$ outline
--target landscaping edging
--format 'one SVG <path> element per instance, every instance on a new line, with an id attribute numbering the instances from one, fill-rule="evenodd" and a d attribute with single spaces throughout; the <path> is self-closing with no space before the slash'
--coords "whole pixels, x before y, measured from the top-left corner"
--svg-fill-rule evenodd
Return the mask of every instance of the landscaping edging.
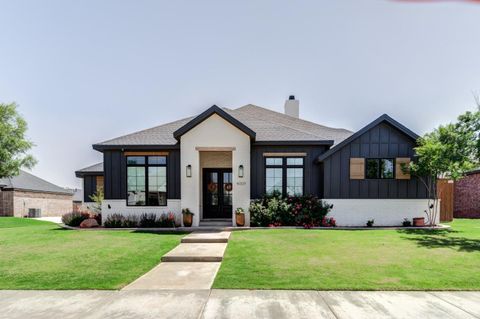
<path id="1" fill-rule="evenodd" d="M 219 230 L 232 231 L 253 230 L 258 229 L 264 230 L 268 229 L 272 230 L 277 229 L 306 229 L 306 228 L 299 226 L 289 226 L 267 227 L 188 227 L 166 228 L 107 228 L 103 227 L 87 228 L 74 227 L 63 224 L 59 224 L 62 228 L 72 230 L 90 231 L 93 230 L 118 231 L 124 230 L 131 231 L 165 232 L 191 232 L 200 230 L 203 231 L 217 231 Z M 359 227 L 355 226 L 347 227 L 312 227 L 307 229 L 315 230 L 403 230 L 401 229 L 410 230 L 442 230 L 451 229 L 450 225 L 439 224 L 439 225 L 431 227 L 430 226 L 422 227 L 417 227 L 389 226 Z"/>

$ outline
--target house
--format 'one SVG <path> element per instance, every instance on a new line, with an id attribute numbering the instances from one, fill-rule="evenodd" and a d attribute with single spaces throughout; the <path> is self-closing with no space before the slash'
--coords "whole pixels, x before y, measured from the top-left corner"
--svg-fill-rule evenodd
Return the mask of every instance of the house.
<path id="1" fill-rule="evenodd" d="M 454 183 L 454 210 L 453 214 L 455 218 L 480 218 L 480 169 L 476 169 L 471 171 L 467 173 L 465 177 L 459 180 Z"/>
<path id="2" fill-rule="evenodd" d="M 46 181 L 27 172 L 21 170 L 19 175 L 9 178 L 0 179 L 0 216 L 7 216 L 24 217 L 29 215 L 29 209 L 39 209 L 42 217 L 59 216 L 72 211 L 73 199 L 73 195 L 71 191 Z"/>
<path id="3" fill-rule="evenodd" d="M 173 212 L 179 216 L 183 208 L 188 208 L 195 213 L 193 222 L 195 226 L 221 221 L 231 224 L 235 223 L 233 213 L 235 208 L 245 208 L 247 225 L 249 221 L 248 208 L 251 200 L 275 191 L 288 195 L 313 194 L 333 204 L 331 215 L 337 219 L 338 225 L 351 226 L 365 225 L 367 219 L 375 219 L 375 225 L 400 225 L 404 218 L 423 217 L 427 204 L 427 193 L 424 187 L 416 178 L 402 172 L 402 163 L 408 164 L 414 154 L 413 147 L 418 136 L 410 130 L 387 115 L 383 115 L 354 134 L 346 129 L 332 128 L 307 121 L 299 118 L 299 101 L 291 95 L 285 104 L 285 114 L 250 104 L 236 109 L 210 107 L 201 114 L 92 145 L 94 149 L 103 153 L 103 167 L 87 168 L 76 172 L 84 181 L 85 199 L 95 188 L 93 181 L 103 174 L 105 198 L 102 209 L 102 219 L 113 213 L 130 214 Z"/>

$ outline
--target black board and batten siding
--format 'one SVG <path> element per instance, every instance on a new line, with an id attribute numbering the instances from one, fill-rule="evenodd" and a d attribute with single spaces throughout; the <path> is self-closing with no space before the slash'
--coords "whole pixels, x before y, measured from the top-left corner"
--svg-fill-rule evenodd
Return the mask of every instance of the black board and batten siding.
<path id="1" fill-rule="evenodd" d="M 410 180 L 384 179 L 375 179 L 351 180 L 349 174 L 350 158 L 360 157 L 361 158 L 385 158 L 408 157 L 413 158 L 415 142 L 409 137 L 388 123 L 382 122 L 364 133 L 354 140 L 346 145 L 323 161 L 324 167 L 324 198 L 339 199 L 343 198 L 358 199 L 404 199 L 427 198 L 427 193 L 423 184 L 413 176 Z"/>
<path id="2" fill-rule="evenodd" d="M 103 152 L 104 156 L 104 174 L 105 178 L 104 183 L 105 183 L 104 187 L 105 199 L 126 199 L 126 183 L 127 179 L 126 174 L 126 158 L 121 150 L 117 150 L 114 151 L 106 150 Z M 167 157 L 167 199 L 180 199 L 180 150 L 168 150 L 169 154 Z"/>
<path id="3" fill-rule="evenodd" d="M 301 146 L 279 146 L 257 145 L 252 145 L 251 152 L 251 198 L 254 199 L 261 198 L 265 192 L 265 166 L 264 153 L 306 153 L 306 157 L 304 157 L 304 194 L 313 195 L 321 198 L 323 195 L 323 186 L 322 165 L 315 163 L 317 157 L 327 151 L 329 147 L 321 145 Z"/>
<path id="4" fill-rule="evenodd" d="M 93 202 L 93 200 L 89 197 L 96 193 L 97 185 L 97 176 L 99 175 L 84 175 L 83 178 L 84 202 Z"/>

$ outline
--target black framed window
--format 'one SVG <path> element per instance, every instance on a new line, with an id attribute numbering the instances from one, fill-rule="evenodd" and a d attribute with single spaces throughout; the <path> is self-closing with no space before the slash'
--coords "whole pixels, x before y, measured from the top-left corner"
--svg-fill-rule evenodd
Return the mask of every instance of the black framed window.
<path id="1" fill-rule="evenodd" d="M 366 160 L 366 164 L 365 173 L 367 179 L 394 179 L 394 172 L 395 164 L 393 158 L 372 158 Z"/>
<path id="2" fill-rule="evenodd" d="M 304 157 L 265 157 L 265 193 L 269 195 L 278 194 L 292 196 L 302 196 L 304 192 Z"/>
<path id="3" fill-rule="evenodd" d="M 167 206 L 167 156 L 127 156 L 127 206 Z"/>

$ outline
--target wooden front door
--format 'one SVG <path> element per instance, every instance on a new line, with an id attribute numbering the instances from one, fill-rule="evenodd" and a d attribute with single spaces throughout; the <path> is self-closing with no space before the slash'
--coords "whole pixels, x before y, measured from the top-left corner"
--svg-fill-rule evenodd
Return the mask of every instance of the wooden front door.
<path id="1" fill-rule="evenodd" d="M 232 196 L 233 192 L 232 173 L 232 169 L 203 168 L 203 218 L 232 218 Z"/>

